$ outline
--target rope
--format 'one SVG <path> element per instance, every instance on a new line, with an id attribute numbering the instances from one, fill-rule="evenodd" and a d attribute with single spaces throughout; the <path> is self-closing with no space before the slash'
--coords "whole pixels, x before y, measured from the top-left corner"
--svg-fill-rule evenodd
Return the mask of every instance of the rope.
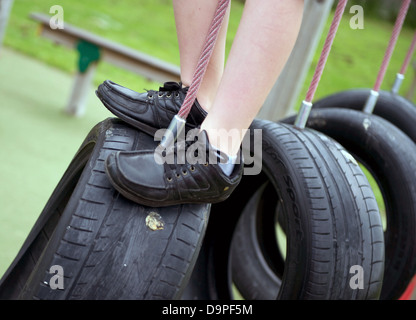
<path id="1" fill-rule="evenodd" d="M 195 101 L 197 93 L 199 89 L 201 83 L 206 71 L 211 55 L 213 51 L 216 40 L 225 15 L 230 2 L 230 0 L 220 0 L 217 6 L 213 21 L 211 23 L 210 27 L 204 46 L 203 50 L 200 57 L 195 71 L 193 77 L 192 82 L 188 90 L 187 94 L 181 107 L 178 113 L 178 116 L 183 119 L 186 119 Z"/>
<path id="2" fill-rule="evenodd" d="M 316 68 L 309 88 L 306 95 L 305 101 L 311 103 L 319 83 L 327 60 L 335 37 L 338 28 L 348 0 L 340 0 L 337 6 L 327 37 L 325 41 L 323 49 Z"/>
<path id="3" fill-rule="evenodd" d="M 395 94 L 399 94 L 399 91 L 403 81 L 405 77 L 405 74 L 411 58 L 415 49 L 416 41 L 416 31 L 415 34 L 410 46 L 410 47 L 403 62 L 402 66 L 400 70 L 396 75 L 393 85 L 391 89 L 391 93 Z"/>
<path id="4" fill-rule="evenodd" d="M 402 66 L 399 73 L 403 75 L 405 74 L 416 46 L 416 31 L 415 33 L 409 49 L 406 56 Z"/>
<path id="5" fill-rule="evenodd" d="M 312 108 L 312 101 L 316 91 L 319 83 L 327 61 L 328 57 L 332 47 L 334 39 L 336 34 L 348 0 L 340 0 L 336 8 L 333 19 L 331 23 L 329 31 L 327 36 L 316 68 L 314 72 L 312 80 L 309 87 L 305 98 L 302 102 L 299 112 L 296 119 L 293 126 L 299 129 L 304 129 L 306 125 L 308 118 Z"/>
<path id="6" fill-rule="evenodd" d="M 386 51 L 377 77 L 375 84 L 372 91 L 378 92 L 379 91 L 387 69 L 389 63 L 394 49 L 399 35 L 403 25 L 411 0 L 403 0 L 399 13 L 394 26 L 393 32 L 391 37 Z"/>

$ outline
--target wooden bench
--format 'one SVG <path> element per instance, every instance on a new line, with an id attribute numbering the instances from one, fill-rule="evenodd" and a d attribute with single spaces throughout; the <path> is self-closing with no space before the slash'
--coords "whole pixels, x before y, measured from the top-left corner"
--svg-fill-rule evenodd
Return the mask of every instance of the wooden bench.
<path id="1" fill-rule="evenodd" d="M 66 46 L 77 50 L 79 54 L 78 67 L 77 73 L 75 77 L 71 94 L 65 110 L 69 114 L 80 116 L 85 112 L 86 100 L 91 88 L 94 73 L 99 61 L 106 61 L 110 63 L 141 75 L 150 80 L 162 82 L 167 81 L 179 81 L 180 77 L 180 68 L 177 66 L 158 59 L 149 55 L 137 51 L 84 30 L 71 25 L 65 22 L 63 29 L 51 29 L 50 24 L 51 16 L 39 13 L 31 13 L 30 17 L 40 23 L 40 35 L 50 39 L 58 44 Z"/>

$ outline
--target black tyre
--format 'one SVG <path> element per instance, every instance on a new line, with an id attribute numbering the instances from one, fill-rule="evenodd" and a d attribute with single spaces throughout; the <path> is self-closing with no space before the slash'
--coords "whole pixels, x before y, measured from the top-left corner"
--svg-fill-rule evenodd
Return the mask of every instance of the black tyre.
<path id="1" fill-rule="evenodd" d="M 379 91 L 379 97 L 372 113 L 389 121 L 401 130 L 415 142 L 416 142 L 416 126 L 414 125 L 416 122 L 416 105 L 407 99 L 399 95 L 386 91 Z M 362 111 L 371 89 L 354 89 L 333 94 L 329 96 L 319 100 L 314 103 L 314 109 L 325 108 L 344 108 Z"/>
<path id="2" fill-rule="evenodd" d="M 407 134 L 412 140 L 416 142 L 416 126 L 414 125 L 416 122 L 416 107 L 412 102 L 401 96 L 387 91 L 379 91 L 379 97 L 372 113 L 387 120 Z M 362 111 L 370 93 L 370 89 L 354 89 L 333 94 L 329 96 L 314 102 L 313 109 L 327 108 L 344 108 Z"/>
<path id="3" fill-rule="evenodd" d="M 185 297 L 196 299 L 228 299 L 232 298 L 231 287 L 232 277 L 231 253 L 230 249 L 235 228 L 242 211 L 248 206 L 247 202 L 258 189 L 266 183 L 270 183 L 275 194 L 275 204 L 280 202 L 287 235 L 287 254 L 280 289 L 276 293 L 278 299 L 378 299 L 381 289 L 384 267 L 384 243 L 382 226 L 378 208 L 372 191 L 365 176 L 352 157 L 339 144 L 319 133 L 311 130 L 300 131 L 288 125 L 256 120 L 250 129 L 262 129 L 262 140 L 253 143 L 262 143 L 262 173 L 255 176 L 244 176 L 241 184 L 226 202 L 213 205 L 207 234 L 195 270 L 185 292 Z M 353 275 L 350 271 L 352 267 L 359 265 L 364 271 L 364 289 L 357 290 L 350 282 Z M 271 233 L 275 225 L 265 225 L 269 229 Z"/>
<path id="4" fill-rule="evenodd" d="M 284 241 L 279 240 L 276 229 L 279 224 L 284 228 L 286 224 L 278 218 L 284 218 L 276 191 L 270 182 L 267 182 L 256 191 L 247 203 L 239 219 L 233 235 L 230 251 L 230 257 L 232 281 L 241 296 L 249 300 L 274 300 L 277 296 L 280 289 L 285 268 L 285 245 Z"/>
<path id="5" fill-rule="evenodd" d="M 317 130 L 331 137 L 340 143 L 360 162 L 368 169 L 377 182 L 382 194 L 386 209 L 386 226 L 385 235 L 386 257 L 385 274 L 381 299 L 398 299 L 406 288 L 416 271 L 416 145 L 410 138 L 394 125 L 380 117 L 353 110 L 334 108 L 322 109 L 312 110 L 306 127 Z M 290 123 L 294 121 L 292 117 L 283 121 Z"/>
<path id="6" fill-rule="evenodd" d="M 99 124 L 91 131 L 64 175 L 16 258 L 1 280 L 0 287 L 0 298 L 6 299 L 179 299 L 188 280 L 197 257 L 207 225 L 210 205 L 185 205 L 162 208 L 151 208 L 138 205 L 119 195 L 111 186 L 104 171 L 104 162 L 109 153 L 115 150 L 129 150 L 155 147 L 156 142 L 149 136 L 132 128 L 118 120 L 108 119 Z M 52 266 L 59 266 L 63 272 L 62 287 L 51 286 L 51 278 L 57 275 L 51 271 Z"/>

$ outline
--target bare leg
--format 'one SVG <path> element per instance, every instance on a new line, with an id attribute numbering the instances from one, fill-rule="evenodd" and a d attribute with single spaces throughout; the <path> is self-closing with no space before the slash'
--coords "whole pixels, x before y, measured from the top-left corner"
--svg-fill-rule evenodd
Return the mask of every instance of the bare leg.
<path id="1" fill-rule="evenodd" d="M 241 132 L 248 128 L 260 109 L 286 62 L 294 45 L 301 23 L 303 12 L 303 0 L 264 0 L 260 1 L 254 0 L 247 0 L 241 21 L 235 37 L 219 87 L 213 104 L 208 115 L 202 124 L 201 129 L 207 131 L 211 144 L 230 155 L 235 155 L 239 150 L 243 136 L 230 143 L 220 137 L 223 133 L 219 129 L 230 131 L 237 129 Z"/>
<path id="2" fill-rule="evenodd" d="M 216 202 L 225 200 L 238 185 L 243 173 L 243 164 L 233 162 L 240 147 L 242 135 L 231 144 L 222 144 L 220 129 L 230 131 L 247 129 L 259 110 L 282 69 L 294 45 L 301 21 L 303 0 L 246 0 L 245 10 L 224 71 L 222 69 L 224 58 L 225 28 L 223 29 L 207 74 L 205 78 L 198 98 L 215 97 L 209 113 L 203 122 L 201 128 L 207 130 L 211 144 L 230 156 L 221 158 L 225 163 L 218 164 L 223 173 L 207 162 L 191 164 L 189 161 L 182 164 L 179 172 L 177 148 L 169 148 L 169 153 L 174 156 L 173 162 L 176 166 L 162 166 L 157 164 L 164 154 L 156 151 L 153 158 L 147 150 L 132 152 L 121 152 L 113 153 L 106 159 L 106 171 L 114 187 L 122 194 L 134 201 L 149 206 L 164 206 L 190 202 Z M 188 85 L 197 63 L 202 46 L 210 24 L 217 2 L 210 0 L 174 0 L 183 82 Z M 201 152 L 210 157 L 213 155 L 219 158 L 218 154 L 210 148 L 204 148 Z M 190 144 L 186 154 L 195 154 L 191 148 Z M 197 137 L 205 138 L 204 131 Z M 137 168 L 148 168 L 152 170 L 137 170 Z"/>
<path id="3" fill-rule="evenodd" d="M 180 55 L 181 81 L 185 86 L 189 86 L 192 82 L 192 78 L 205 42 L 205 36 L 208 32 L 211 23 L 217 6 L 217 1 L 208 0 L 174 0 L 173 4 L 177 34 Z M 224 70 L 225 54 L 225 46 L 229 15 L 229 9 L 227 14 L 224 18 L 223 24 L 220 32 L 218 36 L 216 44 L 205 75 L 198 92 L 198 100 L 202 107 L 208 111 L 212 104 Z"/>

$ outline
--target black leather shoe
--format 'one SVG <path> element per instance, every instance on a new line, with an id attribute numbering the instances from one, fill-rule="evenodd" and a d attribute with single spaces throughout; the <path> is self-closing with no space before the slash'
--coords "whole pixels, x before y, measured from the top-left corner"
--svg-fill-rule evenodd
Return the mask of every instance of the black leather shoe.
<path id="1" fill-rule="evenodd" d="M 194 141 L 178 142 L 172 147 L 164 151 L 160 150 L 148 150 L 112 153 L 106 160 L 106 171 L 113 186 L 125 197 L 139 204 L 154 207 L 160 207 L 188 203 L 215 203 L 226 200 L 237 186 L 242 178 L 243 168 L 242 152 L 240 150 L 240 161 L 234 165 L 234 169 L 230 176 L 225 175 L 218 164 L 221 157 L 227 157 L 217 152 L 210 145 L 205 131 L 201 131 Z"/>
<path id="2" fill-rule="evenodd" d="M 105 80 L 96 90 L 96 94 L 108 110 L 121 119 L 131 125 L 153 136 L 157 130 L 168 127 L 172 119 L 178 112 L 185 98 L 188 88 L 182 88 L 181 83 L 171 82 L 166 82 L 163 87 L 160 87 L 158 92 L 152 90 L 142 93 L 138 93 L 115 83 L 109 80 Z M 207 115 L 207 113 L 196 100 L 187 118 L 185 130 L 190 130 L 200 125 Z"/>

